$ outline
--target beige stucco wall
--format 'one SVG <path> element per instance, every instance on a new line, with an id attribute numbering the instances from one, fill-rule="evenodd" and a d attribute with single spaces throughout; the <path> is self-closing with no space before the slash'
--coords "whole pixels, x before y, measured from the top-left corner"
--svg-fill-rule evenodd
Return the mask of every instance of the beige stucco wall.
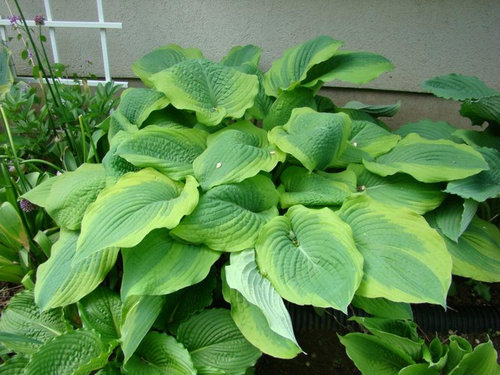
<path id="1" fill-rule="evenodd" d="M 326 34 L 344 41 L 346 49 L 372 51 L 383 55 L 394 62 L 395 70 L 364 86 L 371 89 L 411 92 L 421 92 L 420 83 L 434 76 L 454 72 L 476 76 L 500 91 L 500 0 L 462 0 L 299 0 L 175 0 L 104 0 L 105 21 L 123 22 L 123 30 L 108 30 L 108 39 L 112 74 L 114 78 L 132 77 L 131 64 L 138 58 L 159 45 L 175 43 L 185 47 L 199 47 L 209 59 L 220 59 L 233 45 L 254 44 L 264 48 L 261 64 L 263 71 L 287 48 L 320 34 Z M 62 61 L 71 65 L 73 70 L 102 74 L 99 36 L 96 30 L 65 30 L 56 32 Z M 53 17 L 58 20 L 98 20 L 94 0 L 51 0 Z M 37 13 L 44 13 L 42 0 L 20 0 L 27 16 L 32 17 Z M 357 87 L 334 81 L 330 86 L 339 87 Z M 8 15 L 4 2 L 0 2 L 1 15 Z M 19 60 L 16 67 L 22 73 L 22 64 Z M 85 59 L 92 60 L 92 65 L 85 64 Z M 372 91 L 370 97 L 378 96 Z"/>

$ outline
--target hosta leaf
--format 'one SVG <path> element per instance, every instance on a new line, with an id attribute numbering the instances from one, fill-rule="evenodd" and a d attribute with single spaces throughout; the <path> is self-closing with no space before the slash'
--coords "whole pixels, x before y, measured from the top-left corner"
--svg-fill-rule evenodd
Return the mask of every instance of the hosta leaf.
<path id="1" fill-rule="evenodd" d="M 13 357 L 12 357 L 7 360 L 0 365 L 0 375 L 25 375 L 25 369 L 29 361 L 28 357 L 23 357 L 18 355 Z"/>
<path id="2" fill-rule="evenodd" d="M 264 76 L 263 84 L 267 95 L 273 96 L 277 97 L 280 92 L 292 89 L 299 85 L 306 77 L 309 70 L 316 65 L 332 57 L 343 43 L 328 36 L 320 36 L 286 50 L 281 58 L 274 61 L 270 69 Z"/>
<path id="3" fill-rule="evenodd" d="M 475 217 L 456 243 L 445 237 L 446 244 L 453 260 L 453 273 L 460 276 L 467 277 L 480 281 L 489 282 L 500 282 L 500 243 L 500 230 L 493 224 Z"/>
<path id="4" fill-rule="evenodd" d="M 263 171 L 269 172 L 280 162 L 285 161 L 285 154 L 270 144 L 267 139 L 267 132 L 258 128 L 251 123 L 245 120 L 232 125 L 210 136 L 208 140 L 208 147 L 193 163 L 194 174 L 203 189 L 207 190 L 218 185 L 240 182 Z"/>
<path id="5" fill-rule="evenodd" d="M 236 290 L 230 289 L 223 280 L 223 295 L 225 300 L 231 304 L 231 316 L 241 332 L 250 343 L 263 352 L 276 358 L 288 359 L 293 358 L 302 351 L 295 342 L 290 340 L 278 334 L 271 329 L 265 316 L 260 308 L 247 301 L 243 295 Z"/>
<path id="6" fill-rule="evenodd" d="M 256 360 L 260 357 L 261 353 L 246 340 L 237 327 L 232 319 L 228 310 L 218 309 L 207 310 L 197 315 L 192 317 L 187 321 L 181 324 L 178 331 L 177 338 L 190 352 L 194 365 L 200 375 L 227 373 L 237 375 L 245 373 L 246 369 L 254 364 Z"/>
<path id="7" fill-rule="evenodd" d="M 198 205 L 191 215 L 184 218 L 178 226 L 171 231 L 172 234 L 192 243 L 203 243 L 215 250 L 226 251 L 238 251 L 253 247 L 263 225 L 272 218 L 278 215 L 277 205 L 278 201 L 278 194 L 271 180 L 261 174 L 237 184 L 221 185 L 211 189 L 202 196 Z"/>
<path id="8" fill-rule="evenodd" d="M 314 87 L 320 82 L 328 82 L 336 80 L 358 84 L 362 84 L 370 81 L 376 78 L 382 73 L 392 71 L 394 67 L 390 61 L 384 57 L 380 55 L 368 52 L 342 51 L 338 51 L 335 55 L 322 63 L 315 66 L 309 71 L 305 80 L 305 86 L 310 87 Z"/>
<path id="9" fill-rule="evenodd" d="M 500 124 L 500 94 L 498 91 L 496 94 L 488 97 L 484 97 L 478 100 L 468 100 L 462 104 L 460 110 L 460 114 L 465 117 L 471 119 L 473 125 L 482 125 L 484 121 Z"/>
<path id="10" fill-rule="evenodd" d="M 106 181 L 107 185 L 114 184 L 120 177 L 129 172 L 134 172 L 139 170 L 139 168 L 130 163 L 122 157 L 115 154 L 120 144 L 131 136 L 129 133 L 124 131 L 120 131 L 111 141 L 110 144 L 110 148 L 102 160 L 102 164 L 105 170 L 106 177 Z"/>
<path id="11" fill-rule="evenodd" d="M 172 293 L 178 290 L 202 281 L 208 274 L 213 263 L 220 257 L 220 253 L 214 251 L 202 245 L 195 245 L 183 243 L 172 239 L 166 229 L 159 229 L 150 233 L 135 247 L 127 249 L 122 249 L 123 265 L 123 276 L 121 290 L 123 300 L 132 295 L 163 295 Z"/>
<path id="12" fill-rule="evenodd" d="M 481 344 L 474 348 L 474 352 L 465 354 L 457 367 L 448 374 L 452 375 L 483 374 L 487 374 L 496 375 L 500 374 L 500 366 L 497 362 L 497 353 L 493 344 L 489 339 L 488 342 Z"/>
<path id="13" fill-rule="evenodd" d="M 452 135 L 457 138 L 464 141 L 467 144 L 474 147 L 478 146 L 481 147 L 485 147 L 493 149 L 500 151 L 500 137 L 494 136 L 491 132 L 485 131 L 480 131 L 464 129 L 455 129 Z"/>
<path id="14" fill-rule="evenodd" d="M 467 340 L 460 336 L 450 335 L 449 338 L 449 347 L 447 359 L 445 366 L 442 371 L 446 374 L 448 374 L 459 364 L 462 359 L 464 355 L 472 352 L 472 346 Z"/>
<path id="15" fill-rule="evenodd" d="M 120 143 L 117 148 L 115 154 L 123 158 L 132 164 L 138 167 L 152 167 L 165 174 L 172 179 L 179 180 L 193 174 L 192 162 L 206 149 L 206 138 L 208 133 L 198 129 L 178 129 L 168 128 L 151 125 L 135 133 L 131 134 Z"/>
<path id="16" fill-rule="evenodd" d="M 428 225 L 424 218 L 412 211 L 402 208 L 393 208 L 377 202 L 364 195 L 358 195 L 346 201 L 339 212 L 340 216 L 352 229 L 357 248 L 364 257 L 363 280 L 356 294 L 371 298 L 382 297 L 398 302 L 418 303 L 422 302 L 435 303 L 445 306 L 447 293 L 451 280 L 451 258 L 442 239 L 437 232 Z"/>
<path id="17" fill-rule="evenodd" d="M 391 319 L 396 319 L 413 320 L 413 315 L 411 305 L 406 303 L 400 303 L 391 301 L 384 298 L 368 298 L 356 295 L 355 295 L 352 302 L 353 306 L 363 309 L 367 313 L 377 317 Z"/>
<path id="18" fill-rule="evenodd" d="M 356 177 L 354 173 L 350 171 L 346 171 L 335 173 L 329 173 L 320 171 L 314 172 L 310 172 L 304 168 L 293 166 L 289 166 L 282 174 L 280 178 L 281 184 L 278 190 L 280 193 L 280 204 L 282 208 L 287 208 L 294 205 L 299 204 L 307 206 L 323 206 L 340 205 L 349 196 L 356 191 Z"/>
<path id="19" fill-rule="evenodd" d="M 266 117 L 264 118 L 263 125 L 263 129 L 270 130 L 277 126 L 285 125 L 287 123 L 294 108 L 304 107 L 308 107 L 315 110 L 317 109 L 313 91 L 309 89 L 301 87 L 298 87 L 294 89 L 295 90 L 282 92 L 273 103 L 270 107 Z"/>
<path id="20" fill-rule="evenodd" d="M 164 94 L 158 91 L 142 88 L 129 88 L 122 93 L 120 97 L 120 103 L 117 109 L 130 123 L 140 127 L 153 111 L 159 110 L 165 108 L 169 103 L 169 101 Z"/>
<path id="21" fill-rule="evenodd" d="M 488 87 L 480 80 L 476 77 L 457 74 L 452 73 L 452 74 L 442 76 L 438 76 L 430 80 L 428 80 L 422 83 L 422 87 L 436 96 L 455 100 L 478 99 L 498 94 L 497 91 Z"/>
<path id="22" fill-rule="evenodd" d="M 246 110 L 253 106 L 255 97 L 259 89 L 258 77 L 243 73 L 233 68 L 203 59 L 193 59 L 184 61 L 164 71 L 157 73 L 150 78 L 154 83 L 156 89 L 164 93 L 176 108 L 195 111 L 198 121 L 204 124 L 213 126 L 218 124 L 226 117 L 238 118 L 242 117 Z"/>
<path id="23" fill-rule="evenodd" d="M 67 323 L 64 319 L 62 309 L 55 309 L 45 312 L 41 312 L 34 302 L 33 292 L 26 290 L 15 295 L 10 301 L 6 309 L 2 312 L 2 316 L 0 322 L 0 332 L 14 334 L 19 338 L 24 337 L 28 340 L 25 341 L 14 338 L 10 341 L 5 337 L 1 340 L 8 348 L 18 353 L 26 354 L 30 354 L 34 352 L 40 347 L 41 343 L 45 343 L 50 339 L 63 333 L 67 330 Z"/>
<path id="24" fill-rule="evenodd" d="M 35 300 L 40 309 L 45 310 L 60 306 L 65 306 L 76 302 L 94 290 L 103 280 L 116 261 L 119 249 L 117 248 L 107 248 L 80 261 L 73 261 L 75 257 L 78 237 L 78 233 L 62 230 L 59 239 L 52 247 L 50 259 L 39 266 L 37 270 L 37 281 L 35 285 Z"/>
<path id="25" fill-rule="evenodd" d="M 154 375 L 161 374 L 182 375 L 197 374 L 189 353 L 183 345 L 176 341 L 174 337 L 169 336 L 163 333 L 153 332 L 149 332 L 143 340 L 132 358 L 125 364 L 124 368 L 127 373 L 138 375 Z"/>
<path id="26" fill-rule="evenodd" d="M 27 192 L 20 197 L 26 199 L 35 204 L 42 207 L 46 206 L 47 199 L 50 193 L 51 188 L 57 177 L 53 177 L 45 180 L 43 182 Z"/>
<path id="27" fill-rule="evenodd" d="M 120 327 L 121 337 L 121 346 L 124 356 L 124 364 L 128 361 L 135 352 L 139 345 L 154 323 L 161 311 L 164 301 L 164 296 L 133 296 L 128 298 L 122 306 L 121 323 Z"/>
<path id="28" fill-rule="evenodd" d="M 255 98 L 254 104 L 251 108 L 247 110 L 247 113 L 254 118 L 258 120 L 263 120 L 267 115 L 273 102 L 273 98 L 266 94 L 262 83 L 264 78 L 263 77 L 263 73 L 255 66 L 244 64 L 245 73 L 252 74 L 256 75 L 258 79 L 259 83 L 259 90 Z"/>
<path id="29" fill-rule="evenodd" d="M 145 85 L 151 87 L 155 83 L 150 79 L 152 74 L 159 72 L 187 59 L 202 58 L 203 56 L 202 52 L 195 48 L 189 48 L 185 49 L 175 44 L 170 44 L 155 49 L 138 60 L 132 65 L 132 69 L 135 75 L 136 75 L 143 81 Z"/>
<path id="30" fill-rule="evenodd" d="M 313 305 L 319 307 L 332 307 L 345 312 L 362 278 L 363 259 L 356 249 L 350 228 L 332 211 L 326 208 L 320 210 L 316 209 L 310 209 L 298 205 L 290 208 L 285 215 L 273 219 L 263 228 L 256 243 L 257 263 L 262 274 L 267 278 L 282 297 L 296 304 L 305 305 Z"/>
<path id="31" fill-rule="evenodd" d="M 400 136 L 392 133 L 373 123 L 368 121 L 356 120 L 352 122 L 352 127 L 351 134 L 349 138 L 351 144 L 365 152 L 373 158 L 386 153 L 395 147 L 400 139 Z"/>
<path id="32" fill-rule="evenodd" d="M 99 193 L 105 186 L 105 170 L 101 164 L 83 164 L 79 168 L 72 172 L 67 172 L 54 178 L 50 192 L 47 199 L 45 208 L 49 214 L 60 227 L 70 230 L 76 230 L 80 229 L 80 224 L 88 205 L 94 201 Z"/>
<path id="33" fill-rule="evenodd" d="M 369 105 L 362 103 L 358 101 L 350 101 L 343 106 L 343 108 L 354 109 L 360 110 L 369 114 L 375 117 L 392 117 L 397 113 L 401 106 L 401 101 L 397 101 L 397 102 L 391 105 Z"/>
<path id="34" fill-rule="evenodd" d="M 358 369 L 364 374 L 391 375 L 396 375 L 402 368 L 415 363 L 411 357 L 394 347 L 385 343 L 378 337 L 360 333 L 351 333 L 344 336 L 339 336 L 340 341 L 346 348 L 347 355 L 355 364 Z"/>
<path id="35" fill-rule="evenodd" d="M 381 177 L 375 174 L 368 172 L 362 165 L 356 164 L 350 164 L 348 170 L 356 174 L 357 178 L 358 190 L 363 191 L 370 197 L 379 202 L 396 207 L 405 207 L 418 213 L 423 214 L 438 207 L 446 196 L 442 191 L 442 187 L 438 184 L 426 184 L 418 181 L 408 175 L 402 174 L 397 174 L 393 176 Z"/>
<path id="36" fill-rule="evenodd" d="M 112 341 L 120 338 L 120 332 L 121 312 L 122 306 L 120 298 L 118 294 L 105 287 L 102 287 L 95 290 L 95 291 L 78 302 L 78 309 L 84 328 L 92 329 L 98 332 L 104 341 Z"/>
<path id="37" fill-rule="evenodd" d="M 156 171 L 148 168 L 137 172 L 132 172 L 122 176 L 116 184 L 106 188 L 100 193 L 96 201 L 90 205 L 83 219 L 82 226 L 82 231 L 77 244 L 77 258 L 83 259 L 105 248 L 113 246 L 124 247 L 131 247 L 137 244 L 153 229 L 164 227 L 169 228 L 175 227 L 183 216 L 191 213 L 198 202 L 197 182 L 191 176 L 187 176 L 185 185 L 179 182 L 175 182 Z"/>
<path id="38" fill-rule="evenodd" d="M 347 115 L 342 114 L 320 113 L 308 108 L 294 109 L 288 122 L 283 126 L 279 126 L 272 129 L 268 136 L 270 141 L 275 144 L 283 151 L 290 154 L 300 161 L 308 170 L 325 169 L 332 161 L 340 156 L 345 149 L 351 126 L 351 122 Z"/>
<path id="39" fill-rule="evenodd" d="M 457 129 L 445 121 L 440 121 L 436 122 L 427 119 L 412 123 L 407 123 L 403 125 L 393 132 L 405 138 L 409 133 L 415 133 L 419 135 L 423 138 L 432 140 L 445 139 L 451 139 L 453 134 Z"/>
<path id="40" fill-rule="evenodd" d="M 63 374 L 84 375 L 102 367 L 107 363 L 108 358 L 111 353 L 111 348 L 104 344 L 99 334 L 93 331 L 79 330 L 66 333 L 53 339 L 40 348 L 37 352 L 33 354 L 25 370 L 25 375 L 54 374 Z"/>
<path id="41" fill-rule="evenodd" d="M 440 374 L 439 370 L 435 367 L 430 367 L 430 365 L 426 363 L 418 363 L 403 368 L 396 374 L 399 375 L 438 375 Z"/>
<path id="42" fill-rule="evenodd" d="M 500 197 L 500 151 L 483 147 L 475 149 L 481 153 L 481 154 L 488 164 L 489 170 L 482 171 L 478 174 L 466 178 L 461 180 L 453 181 L 449 182 L 445 191 L 449 193 L 456 194 L 466 199 L 470 198 L 482 203 L 487 199 Z"/>
<path id="43" fill-rule="evenodd" d="M 236 46 L 232 48 L 228 53 L 221 61 L 221 63 L 227 66 L 238 67 L 247 64 L 257 67 L 259 64 L 262 49 L 256 46 L 252 45 L 247 45 L 243 46 Z"/>
<path id="44" fill-rule="evenodd" d="M 461 235 L 466 229 L 476 213 L 478 206 L 477 202 L 469 199 L 465 200 L 456 196 L 448 196 L 448 197 L 435 212 L 435 218 L 438 227 L 443 234 L 452 240 L 456 242 Z"/>
<path id="45" fill-rule="evenodd" d="M 397 144 L 395 148 L 388 153 L 377 158 L 375 162 L 363 161 L 364 165 L 370 172 L 378 174 L 382 176 L 392 175 L 399 172 L 409 174 L 416 179 L 422 182 L 435 182 L 457 180 L 471 176 L 489 168 L 481 154 L 469 146 L 455 143 L 447 140 L 427 140 L 416 134 L 410 134 Z"/>
<path id="46" fill-rule="evenodd" d="M 138 130 L 138 126 L 131 123 L 129 119 L 121 112 L 116 111 L 111 114 L 109 122 L 110 123 L 108 131 L 108 141 L 111 142 L 119 132 L 134 132 Z"/>
<path id="47" fill-rule="evenodd" d="M 230 292 L 230 301 L 232 306 L 231 313 L 234 319 L 236 314 L 239 318 L 234 320 L 248 340 L 268 354 L 286 358 L 292 358 L 301 351 L 294 334 L 290 316 L 281 298 L 269 281 L 260 274 L 255 261 L 255 253 L 252 248 L 239 253 L 232 253 L 230 259 L 230 265 L 225 266 L 225 278 L 229 288 L 241 295 L 241 297 Z M 249 338 L 253 331 L 249 328 L 265 328 L 280 336 L 277 340 L 270 339 L 278 345 L 281 344 L 281 348 L 276 348 L 274 353 L 259 346 L 258 334 L 255 341 Z"/>
<path id="48" fill-rule="evenodd" d="M 28 237 L 21 218 L 16 209 L 10 202 L 6 201 L 0 205 L 0 243 L 3 243 L 13 249 L 18 250 L 19 246 L 24 246 L 25 248 L 29 248 L 29 244 Z M 2 255 L 6 255 L 4 252 Z"/>

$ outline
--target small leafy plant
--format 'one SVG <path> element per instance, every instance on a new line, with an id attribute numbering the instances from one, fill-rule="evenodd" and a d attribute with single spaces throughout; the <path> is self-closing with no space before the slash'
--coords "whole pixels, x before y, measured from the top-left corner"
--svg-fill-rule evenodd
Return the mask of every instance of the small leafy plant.
<path id="1" fill-rule="evenodd" d="M 445 306 L 452 273 L 487 282 L 500 281 L 499 228 L 476 215 L 478 205 L 500 195 L 499 151 L 458 135 L 454 129 L 427 121 L 392 132 L 378 117 L 395 113 L 399 105 L 370 106 L 354 101 L 341 108 L 318 93 L 324 82 L 339 80 L 361 84 L 393 69 L 391 62 L 377 54 L 340 50 L 342 42 L 323 35 L 288 50 L 264 73 L 259 70 L 260 48 L 251 45 L 235 47 L 219 62 L 209 61 L 197 49 L 168 45 L 154 50 L 137 61 L 132 68 L 148 88 L 130 88 L 123 93 L 117 110 L 110 116 L 108 134 L 110 148 L 101 163 L 80 165 L 76 170 L 51 178 L 21 197 L 45 209 L 61 230 L 47 262 L 38 267 L 34 291 L 22 294 L 8 306 L 0 322 L 3 344 L 20 355 L 3 365 L 25 367 L 25 373 L 86 373 L 101 369 L 100 373 L 150 373 L 154 367 L 170 373 L 242 374 L 255 363 L 261 352 L 280 358 L 292 358 L 301 352 L 284 302 L 345 311 L 353 303 L 368 310 L 370 305 L 381 303 L 391 308 L 409 309 L 409 303 L 431 303 Z M 49 319 L 53 323 L 36 324 L 42 330 L 26 327 L 18 317 L 35 321 Z M 62 346 L 72 344 L 71 361 Z"/>

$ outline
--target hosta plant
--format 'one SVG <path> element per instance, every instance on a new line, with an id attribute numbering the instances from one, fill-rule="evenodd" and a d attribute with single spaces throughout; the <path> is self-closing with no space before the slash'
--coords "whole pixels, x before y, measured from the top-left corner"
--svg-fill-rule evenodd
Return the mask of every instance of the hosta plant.
<path id="1" fill-rule="evenodd" d="M 475 215 L 478 203 L 498 196 L 498 151 L 455 137 L 428 137 L 425 132 L 392 133 L 378 117 L 394 114 L 399 105 L 371 106 L 354 101 L 340 108 L 318 92 L 324 82 L 339 80 L 361 84 L 393 68 L 390 62 L 377 54 L 340 50 L 342 42 L 323 35 L 288 50 L 264 73 L 259 70 L 260 48 L 251 45 L 235 47 L 219 62 L 210 61 L 198 50 L 169 45 L 154 50 L 137 61 L 132 68 L 148 88 L 133 88 L 123 92 L 118 109 L 110 116 L 108 133 L 110 149 L 100 164 L 88 164 L 50 179 L 22 197 L 45 209 L 60 229 L 59 238 L 53 245 L 49 260 L 38 268 L 35 288 L 12 301 L 0 322 L 1 340 L 8 348 L 21 354 L 11 360 L 31 374 L 46 368 L 57 373 L 85 373 L 102 368 L 101 373 L 156 373 L 243 374 L 263 352 L 279 358 L 292 358 L 302 351 L 295 337 L 285 302 L 346 311 L 351 302 L 367 310 L 380 303 L 395 309 L 408 309 L 410 303 L 431 303 L 445 306 L 452 273 L 489 281 L 500 281 L 499 229 Z M 467 197 L 458 186 L 474 186 L 487 179 L 493 187 L 483 197 Z M 26 325 L 20 317 L 28 321 L 51 320 L 41 324 Z M 73 369 L 54 368 L 75 362 Z M 434 126 L 428 122 L 420 125 L 429 131 Z M 65 360 L 76 351 L 78 360 Z M 72 350 L 62 349 L 70 341 Z"/>

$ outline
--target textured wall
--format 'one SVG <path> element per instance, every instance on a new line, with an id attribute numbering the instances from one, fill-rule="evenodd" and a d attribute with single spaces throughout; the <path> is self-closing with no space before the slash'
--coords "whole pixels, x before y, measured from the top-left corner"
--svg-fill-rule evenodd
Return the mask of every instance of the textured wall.
<path id="1" fill-rule="evenodd" d="M 123 22 L 123 30 L 108 30 L 112 76 L 117 77 L 132 77 L 131 64 L 142 55 L 159 45 L 173 43 L 186 47 L 199 47 L 210 59 L 219 59 L 234 45 L 252 43 L 263 47 L 262 68 L 266 70 L 272 60 L 279 57 L 286 48 L 320 34 L 326 34 L 344 41 L 347 49 L 377 52 L 392 60 L 397 69 L 364 87 L 388 90 L 420 91 L 419 83 L 437 75 L 453 72 L 477 76 L 495 88 L 500 90 L 500 1 L 496 0 L 384 0 L 380 1 L 358 0 L 343 1 L 339 0 L 206 0 L 175 1 L 157 0 L 104 0 L 104 14 L 107 21 Z M 63 62 L 69 63 L 76 70 L 102 72 L 98 32 L 94 30 L 58 31 L 57 39 Z M 59 20 L 98 20 L 94 0 L 51 0 L 53 17 Z M 36 13 L 44 13 L 42 1 L 20 0 L 27 16 L 32 17 Z M 5 3 L 0 2 L 1 15 L 8 15 Z M 84 59 L 90 59 L 94 65 L 86 64 Z M 18 62 L 18 69 L 22 69 L 22 63 Z"/>

